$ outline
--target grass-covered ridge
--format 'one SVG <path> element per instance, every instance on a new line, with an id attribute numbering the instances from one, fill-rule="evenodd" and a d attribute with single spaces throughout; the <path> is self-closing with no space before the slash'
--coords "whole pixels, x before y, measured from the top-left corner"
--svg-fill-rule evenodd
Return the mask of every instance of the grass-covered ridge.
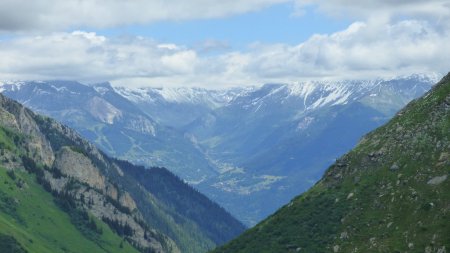
<path id="1" fill-rule="evenodd" d="M 412 102 L 395 116 L 389 123 L 364 137 L 356 148 L 337 160 L 335 164 L 329 168 L 322 179 L 307 192 L 296 198 L 273 215 L 225 246 L 212 252 L 309 252 L 313 253 L 326 252 L 447 252 L 450 248 L 450 75 L 448 75 L 422 98 Z"/>

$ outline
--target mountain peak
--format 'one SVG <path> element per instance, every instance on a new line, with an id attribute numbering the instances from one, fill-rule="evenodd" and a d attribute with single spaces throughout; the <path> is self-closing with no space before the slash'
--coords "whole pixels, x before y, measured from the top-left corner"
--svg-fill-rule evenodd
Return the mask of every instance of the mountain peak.
<path id="1" fill-rule="evenodd" d="M 103 95 L 109 91 L 113 91 L 114 89 L 110 83 L 111 82 L 103 82 L 101 83 L 97 83 L 90 85 L 92 87 L 99 93 Z"/>

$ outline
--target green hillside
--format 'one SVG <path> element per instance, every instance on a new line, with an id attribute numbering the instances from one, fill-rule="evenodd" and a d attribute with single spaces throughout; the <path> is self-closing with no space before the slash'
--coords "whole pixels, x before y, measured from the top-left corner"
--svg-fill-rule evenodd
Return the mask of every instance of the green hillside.
<path id="1" fill-rule="evenodd" d="M 0 252 L 4 253 L 13 252 L 31 252 L 35 253 L 60 252 L 112 252 L 138 252 L 137 250 L 111 230 L 107 225 L 87 213 L 75 208 L 66 211 L 62 204 L 62 198 L 55 197 L 43 187 L 42 180 L 39 184 L 34 173 L 27 172 L 21 165 L 18 157 L 27 153 L 21 146 L 29 136 L 18 133 L 0 126 L 0 162 L 7 165 L 16 164 L 21 167 L 10 169 L 0 166 Z M 2 124 L 6 121 L 3 117 Z"/>
<path id="2" fill-rule="evenodd" d="M 82 217 L 71 216 L 62 210 L 55 202 L 54 197 L 37 183 L 34 176 L 23 171 L 7 172 L 6 168 L 0 168 L 0 252 L 4 253 L 11 252 L 31 252 L 35 253 L 62 252 L 138 252 L 110 230 L 108 226 L 91 216 L 86 220 Z M 95 223 L 95 231 L 90 224 Z"/>
<path id="3" fill-rule="evenodd" d="M 0 251 L 23 252 L 148 252 L 171 252 L 178 253 L 179 249 L 171 239 L 148 225 L 142 217 L 132 197 L 112 176 L 114 171 L 121 171 L 118 167 L 107 163 L 108 157 L 104 156 L 96 149 L 70 129 L 50 119 L 35 114 L 21 105 L 0 95 L 0 173 L 2 183 L 0 187 L 0 237 L 3 245 Z"/>
<path id="4" fill-rule="evenodd" d="M 244 230 L 244 226 L 223 209 L 163 168 L 146 169 L 123 161 L 116 160 L 107 156 L 71 129 L 49 118 L 38 115 L 12 100 L 0 95 L 0 171 L 4 174 L 0 179 L 0 252 L 9 251 L 16 252 L 133 252 L 154 253 L 179 252 L 194 253 L 205 252 L 227 241 Z"/>
<path id="5" fill-rule="evenodd" d="M 294 199 L 271 216 L 230 243 L 212 252 L 219 253 L 232 253 L 247 252 L 251 253 L 302 252 L 318 253 L 323 252 L 434 252 L 442 253 L 450 250 L 450 80 L 450 73 L 422 98 L 412 102 L 395 116 L 389 123 L 365 136 L 356 148 L 336 161 L 327 171 L 321 180 L 307 192 Z"/>

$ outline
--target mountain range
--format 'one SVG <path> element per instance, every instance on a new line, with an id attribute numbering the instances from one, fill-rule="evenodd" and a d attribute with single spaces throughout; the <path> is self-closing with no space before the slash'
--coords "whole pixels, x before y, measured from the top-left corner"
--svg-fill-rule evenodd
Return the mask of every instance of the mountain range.
<path id="1" fill-rule="evenodd" d="M 292 200 L 275 213 L 228 244 L 213 251 L 214 253 L 279 252 L 409 252 L 443 253 L 450 249 L 450 173 L 450 73 L 419 99 L 411 102 L 386 124 L 363 137 L 355 148 L 341 157 L 329 167 L 322 178 L 308 191 Z"/>
<path id="2" fill-rule="evenodd" d="M 72 129 L 52 119 L 35 113 L 18 103 L 0 94 L 0 205 L 0 252 L 174 252 L 205 252 L 234 238 L 246 228 L 222 208 L 184 182 L 166 169 L 157 167 L 147 168 L 107 156 L 94 145 L 84 139 Z"/>
<path id="3" fill-rule="evenodd" d="M 356 144 L 361 136 L 386 122 L 400 109 L 410 101 L 424 94 L 436 80 L 436 76 L 414 75 L 403 77 L 362 81 L 322 81 L 287 84 L 267 84 L 263 86 L 211 90 L 199 88 L 146 88 L 134 89 L 122 87 L 113 87 L 107 83 L 87 85 L 76 82 L 61 81 L 29 82 L 3 82 L 0 87 L 3 94 L 19 101 L 37 112 L 53 117 L 73 128 L 108 154 L 140 165 L 166 167 L 182 179 L 224 207 L 233 215 L 248 225 L 253 225 L 286 203 L 293 197 L 309 188 L 321 177 L 325 170 L 335 159 L 349 150 Z"/>

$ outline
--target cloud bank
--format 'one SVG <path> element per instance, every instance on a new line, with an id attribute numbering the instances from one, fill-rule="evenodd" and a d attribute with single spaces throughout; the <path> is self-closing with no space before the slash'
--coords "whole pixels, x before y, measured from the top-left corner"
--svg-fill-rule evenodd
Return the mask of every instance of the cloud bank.
<path id="1" fill-rule="evenodd" d="M 448 0 L 322 0 L 188 0 L 134 0 L 130 1 L 112 0 L 7 0 L 0 0 L 0 30 L 9 31 L 44 30 L 50 31 L 64 30 L 82 27 L 91 28 L 98 28 L 122 26 L 133 24 L 147 24 L 159 21 L 178 21 L 198 19 L 220 18 L 260 10 L 276 4 L 285 3 L 292 3 L 296 5 L 298 14 L 306 5 L 314 5 L 320 10 L 334 16 L 352 16 L 360 20 L 370 19 L 377 20 L 382 20 L 396 16 L 423 17 L 431 18 L 444 23 L 450 15 L 450 4 Z"/>
<path id="2" fill-rule="evenodd" d="M 425 18 L 444 22 L 450 15 L 450 2 L 447 0 L 379 0 L 375 1 L 371 0 L 295 0 L 296 7 L 300 10 L 309 5 L 315 5 L 320 10 L 334 16 L 351 16 L 360 19 L 367 19 L 385 21 L 388 19 L 399 17 L 404 17 Z"/>
<path id="3" fill-rule="evenodd" d="M 115 0 L 0 0 L 0 30 L 7 31 L 48 30 L 63 30 L 78 27 L 101 28 L 135 24 L 146 24 L 159 21 L 179 21 L 193 19 L 219 18 L 253 11 L 257 11 L 272 5 L 290 1 L 288 0 L 229 0 L 225 1 L 219 0 L 135 0 L 129 1 Z"/>
<path id="4" fill-rule="evenodd" d="M 0 79 L 67 79 L 88 82 L 111 81 L 116 84 L 135 86 L 200 86 L 207 87 L 253 85 L 271 82 L 293 82 L 306 79 L 364 79 L 433 72 L 444 74 L 450 70 L 450 3 L 446 0 L 381 0 L 377 1 L 361 0 L 241 0 L 237 1 L 201 0 L 136 0 L 130 1 L 108 0 L 37 0 L 33 1 L 19 0 L 0 0 L 0 30 L 15 34 L 0 41 Z M 298 45 L 256 43 L 243 50 L 231 50 L 226 43 L 211 40 L 191 48 L 182 45 L 162 44 L 149 38 L 135 37 L 107 37 L 84 31 L 56 32 L 76 27 L 113 27 L 139 23 L 144 24 L 164 20 L 177 20 L 218 18 L 262 9 L 283 2 L 295 3 L 295 13 L 306 11 L 305 6 L 312 5 L 320 11 L 333 16 L 345 16 L 355 21 L 344 30 L 329 34 L 316 34 Z M 206 53 L 217 48 L 227 49 L 213 54 Z"/>
<path id="5" fill-rule="evenodd" d="M 358 79 L 433 72 L 445 73 L 449 71 L 450 45 L 450 33 L 442 30 L 424 20 L 405 20 L 390 24 L 376 24 L 368 22 L 355 22 L 346 29 L 332 34 L 315 35 L 306 41 L 297 45 L 275 44 L 253 44 L 245 52 L 233 51 L 211 56 L 202 54 L 195 49 L 172 44 L 162 44 L 142 37 L 124 38 L 109 38 L 92 33 L 80 31 L 69 33 L 56 33 L 44 36 L 22 36 L 0 42 L 0 79 L 69 79 L 89 82 L 110 81 L 122 85 L 145 86 L 201 86 L 206 87 L 250 85 L 272 82 L 293 82 L 305 79 Z"/>

